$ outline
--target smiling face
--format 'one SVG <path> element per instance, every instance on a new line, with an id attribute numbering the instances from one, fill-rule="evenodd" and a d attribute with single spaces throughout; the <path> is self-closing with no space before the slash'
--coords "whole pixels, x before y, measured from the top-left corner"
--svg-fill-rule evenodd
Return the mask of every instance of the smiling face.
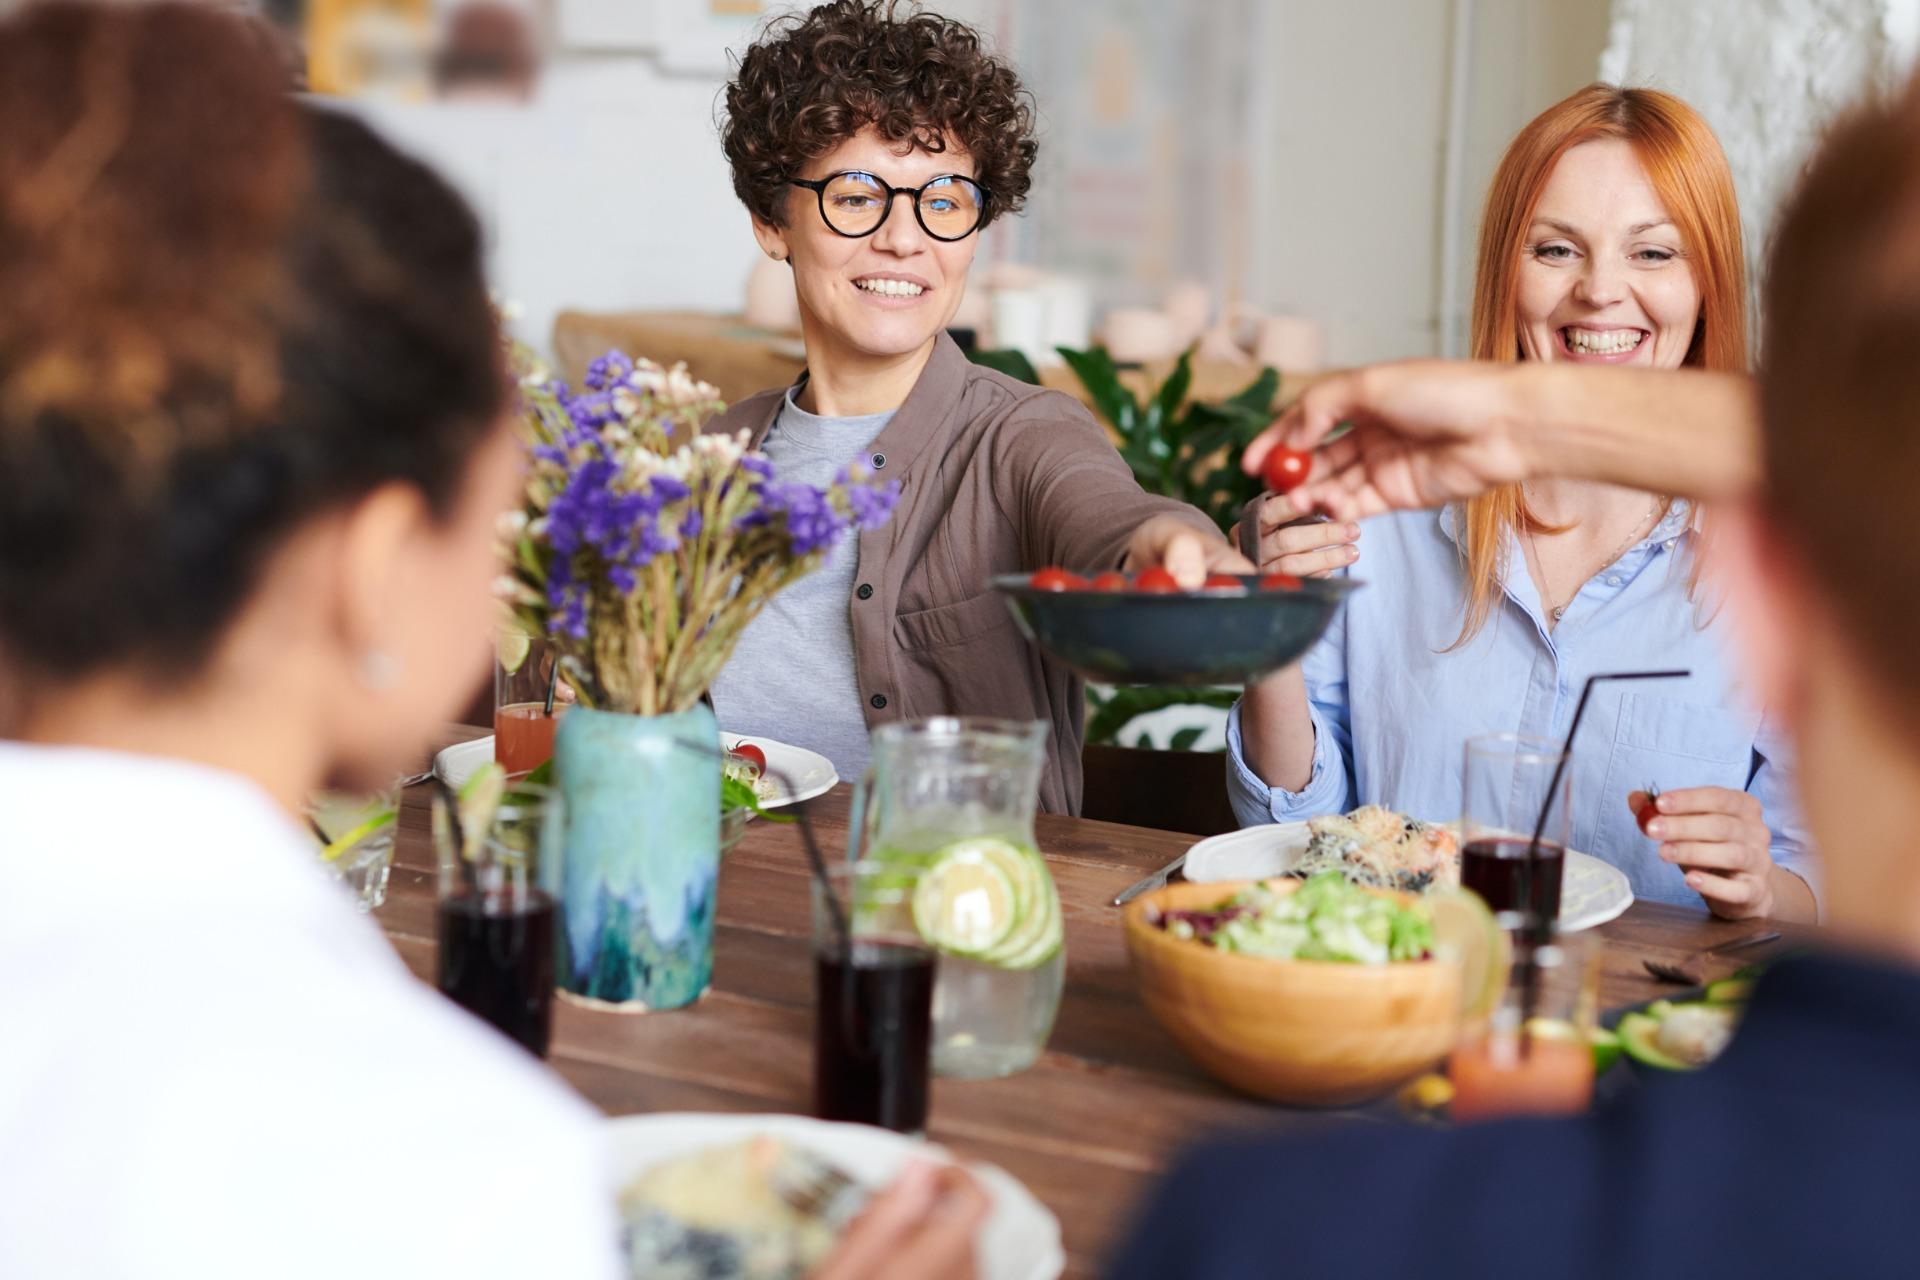
<path id="1" fill-rule="evenodd" d="M 928 348 L 958 309 L 978 242 L 977 233 L 957 241 L 936 240 L 921 227 L 909 197 L 894 196 L 892 209 L 875 233 L 857 238 L 839 235 L 824 222 L 815 191 L 795 186 L 788 192 L 785 227 L 754 221 L 755 236 L 767 252 L 791 262 L 810 359 L 880 359 L 905 356 Z M 872 173 L 891 187 L 917 189 L 933 178 L 949 175 L 975 176 L 972 157 L 954 148 L 937 154 L 886 141 L 869 128 L 809 162 L 797 177 L 814 180 L 851 169 Z"/>
<path id="2" fill-rule="evenodd" d="M 1582 143 L 1566 151 L 1552 170 L 1526 235 L 1516 301 L 1520 346 L 1527 359 L 1678 368 L 1692 345 L 1701 310 L 1701 292 L 1686 256 L 1687 250 L 1630 143 L 1614 138 Z"/>

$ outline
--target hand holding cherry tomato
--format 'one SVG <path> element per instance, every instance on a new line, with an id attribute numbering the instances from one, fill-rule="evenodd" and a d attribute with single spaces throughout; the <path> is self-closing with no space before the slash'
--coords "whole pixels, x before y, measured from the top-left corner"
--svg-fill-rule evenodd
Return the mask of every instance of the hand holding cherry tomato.
<path id="1" fill-rule="evenodd" d="M 1775 905 L 1771 836 L 1759 801 L 1749 793 L 1720 787 L 1700 787 L 1650 795 L 1636 790 L 1627 799 L 1642 832 L 1661 843 L 1659 857 L 1684 872 L 1687 885 L 1699 894 L 1713 913 L 1729 920 L 1772 915 Z"/>

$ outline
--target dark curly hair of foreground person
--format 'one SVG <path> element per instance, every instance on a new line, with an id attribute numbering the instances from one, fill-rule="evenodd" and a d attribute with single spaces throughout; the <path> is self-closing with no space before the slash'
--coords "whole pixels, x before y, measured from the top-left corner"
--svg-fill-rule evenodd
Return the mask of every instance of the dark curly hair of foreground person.
<path id="1" fill-rule="evenodd" d="M 960 148 L 973 158 L 976 180 L 991 194 L 985 219 L 1017 211 L 1024 202 L 1036 153 L 1034 104 L 1011 67 L 985 51 L 977 31 L 957 21 L 911 9 L 902 17 L 898 0 L 839 0 L 775 22 L 747 52 L 726 92 L 722 136 L 737 195 L 757 219 L 784 226 L 788 183 L 810 159 L 824 154 L 870 125 L 887 141 L 913 144 L 933 153 Z"/>

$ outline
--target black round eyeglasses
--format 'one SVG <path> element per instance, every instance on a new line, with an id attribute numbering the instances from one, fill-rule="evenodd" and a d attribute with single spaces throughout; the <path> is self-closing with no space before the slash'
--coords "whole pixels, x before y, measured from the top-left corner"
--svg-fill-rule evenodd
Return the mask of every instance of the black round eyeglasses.
<path id="1" fill-rule="evenodd" d="M 930 238 L 956 242 L 975 232 L 984 220 L 991 193 L 971 179 L 957 175 L 941 175 L 916 188 L 892 187 L 874 173 L 850 169 L 817 180 L 789 179 L 790 184 L 815 191 L 823 221 L 834 233 L 856 239 L 874 234 L 889 216 L 896 195 L 911 196 L 917 221 Z"/>

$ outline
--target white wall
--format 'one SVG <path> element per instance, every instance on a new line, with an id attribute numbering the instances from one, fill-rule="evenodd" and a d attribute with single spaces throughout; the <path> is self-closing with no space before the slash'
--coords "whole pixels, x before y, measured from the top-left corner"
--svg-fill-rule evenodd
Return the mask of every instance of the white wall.
<path id="1" fill-rule="evenodd" d="M 490 229 L 490 266 L 499 290 L 525 306 L 521 335 L 544 349 L 560 308 L 737 310 L 747 273 L 758 256 L 745 211 L 733 195 L 713 120 L 720 76 L 665 74 L 645 56 L 563 58 L 550 67 L 538 105 L 525 108 L 439 105 L 358 104 L 392 138 L 443 169 L 475 204 Z"/>
<path id="2" fill-rule="evenodd" d="M 1896 84 L 1912 63 L 1920 31 L 1920 0 L 1614 0 L 1612 28 L 1602 65 L 1606 78 L 1673 91 L 1698 109 L 1716 131 L 1727 154 L 1741 201 L 1749 259 L 1756 283 L 1774 218 L 1827 124 L 1863 94 Z"/>
<path id="3" fill-rule="evenodd" d="M 1262 206 L 1265 228 L 1256 262 L 1258 302 L 1318 318 L 1328 330 L 1328 359 L 1335 364 L 1436 353 L 1447 311 L 1464 312 L 1464 291 L 1444 303 L 1440 295 L 1442 172 L 1454 6 L 1470 0 L 1346 0 L 1341 4 L 1280 0 L 1265 65 L 1270 166 Z M 1511 136 L 1538 111 L 1593 79 L 1605 35 L 1606 7 L 1598 0 L 1471 0 L 1473 13 L 1462 216 L 1458 244 L 1465 287 L 1472 281 L 1472 245 L 1486 185 Z"/>
<path id="4" fill-rule="evenodd" d="M 1175 277 L 1196 276 L 1261 306 L 1320 318 L 1334 363 L 1438 351 L 1447 310 L 1441 298 L 1441 181 L 1452 6 L 1472 2 L 1474 18 L 1459 247 L 1462 279 L 1470 284 L 1473 238 L 1485 184 L 1510 135 L 1542 107 L 1592 79 L 1607 25 L 1602 0 L 1236 0 L 1230 7 L 1184 0 L 1174 27 L 1161 0 L 944 0 L 939 9 L 975 23 L 1015 58 L 1041 102 L 1043 150 L 1030 215 L 991 234 L 982 257 L 1092 268 L 1106 302 L 1145 302 Z M 713 112 L 725 77 L 717 71 L 671 72 L 651 55 L 562 53 L 550 67 L 539 106 L 525 110 L 383 105 L 362 108 L 461 182 L 495 233 L 493 267 L 502 290 L 526 305 L 522 334 L 543 345 L 560 307 L 736 309 L 756 252 L 719 152 Z M 1086 50 L 1112 46 L 1091 37 L 1117 25 L 1144 38 L 1135 116 L 1153 135 L 1143 146 L 1162 159 L 1167 190 L 1178 179 L 1201 194 L 1190 206 L 1157 199 L 1132 250 L 1075 234 L 1072 183 L 1112 155 L 1090 105 L 1100 95 Z M 1450 304 L 1464 310 L 1464 286 Z"/>

